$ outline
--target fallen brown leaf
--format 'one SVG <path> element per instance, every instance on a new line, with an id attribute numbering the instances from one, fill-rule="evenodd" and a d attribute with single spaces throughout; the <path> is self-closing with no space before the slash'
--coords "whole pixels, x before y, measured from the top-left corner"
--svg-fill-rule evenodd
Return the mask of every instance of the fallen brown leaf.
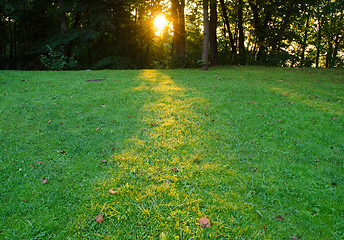
<path id="1" fill-rule="evenodd" d="M 42 181 L 42 183 L 43 185 L 47 183 L 47 178 L 45 176 Z"/>
<path id="2" fill-rule="evenodd" d="M 280 215 L 279 215 L 275 218 L 279 221 L 284 222 L 285 219 Z"/>
<path id="3" fill-rule="evenodd" d="M 206 228 L 211 226 L 210 221 L 206 218 L 205 217 L 201 217 L 199 220 L 199 224 L 201 228 L 202 227 Z"/>
<path id="4" fill-rule="evenodd" d="M 118 191 L 115 191 L 111 189 L 108 191 L 112 194 L 118 194 Z"/>
<path id="5" fill-rule="evenodd" d="M 103 220 L 104 219 L 102 214 L 98 214 L 98 215 L 95 220 L 96 222 L 101 223 Z"/>

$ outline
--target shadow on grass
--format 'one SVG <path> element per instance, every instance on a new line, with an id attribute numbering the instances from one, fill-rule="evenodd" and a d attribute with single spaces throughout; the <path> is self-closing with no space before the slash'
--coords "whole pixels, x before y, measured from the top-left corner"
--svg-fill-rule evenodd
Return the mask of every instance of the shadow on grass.
<path id="1" fill-rule="evenodd" d="M 0 178 L 1 182 L 1 209 L 0 238 L 7 239 L 47 239 L 51 238 L 66 239 L 71 235 L 71 226 L 81 207 L 89 202 L 90 196 L 93 192 L 95 182 L 104 177 L 104 165 L 99 161 L 109 157 L 114 150 L 122 149 L 124 141 L 136 130 L 138 115 L 137 109 L 144 103 L 146 95 L 132 95 L 129 91 L 137 85 L 136 79 L 137 71 L 57 72 L 26 72 L 12 71 L 10 72 L 1 72 L 1 76 L 9 80 L 0 99 L 0 122 L 1 174 Z M 85 79 L 100 78 L 109 79 L 102 82 L 84 82 Z M 43 185 L 41 180 L 47 177 L 47 183 Z"/>

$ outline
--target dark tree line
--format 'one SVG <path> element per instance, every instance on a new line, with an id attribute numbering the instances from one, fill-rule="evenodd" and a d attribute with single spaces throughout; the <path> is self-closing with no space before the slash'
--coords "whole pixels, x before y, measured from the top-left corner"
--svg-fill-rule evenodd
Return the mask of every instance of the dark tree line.
<path id="1" fill-rule="evenodd" d="M 0 0 L 0 69 L 105 69 L 200 67 L 207 69 L 209 64 L 213 66 L 221 64 L 259 64 L 275 66 L 310 67 L 340 67 L 344 65 L 344 0 L 203 0 L 100 0 L 96 1 L 86 0 Z M 171 23 L 160 37 L 155 34 L 153 26 L 154 17 L 163 12 Z"/>

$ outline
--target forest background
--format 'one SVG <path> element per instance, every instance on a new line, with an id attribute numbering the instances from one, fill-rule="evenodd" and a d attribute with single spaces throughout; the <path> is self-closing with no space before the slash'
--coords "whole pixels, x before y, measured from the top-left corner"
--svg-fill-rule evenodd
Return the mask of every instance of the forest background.
<path id="1" fill-rule="evenodd" d="M 104 0 L 0 0 L 0 69 L 43 70 L 94 69 L 184 68 L 199 67 L 208 63 L 212 66 L 233 64 L 246 65 L 255 64 L 273 66 L 304 67 L 344 67 L 344 0 L 218 0 Z M 154 24 L 156 17 L 163 15 L 169 22 L 158 30 Z"/>

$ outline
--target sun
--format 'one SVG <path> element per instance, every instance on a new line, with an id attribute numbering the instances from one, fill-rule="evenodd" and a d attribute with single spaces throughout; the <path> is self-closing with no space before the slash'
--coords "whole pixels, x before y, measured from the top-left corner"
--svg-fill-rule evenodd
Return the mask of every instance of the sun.
<path id="1" fill-rule="evenodd" d="M 155 35 L 160 36 L 162 36 L 164 30 L 168 24 L 168 22 L 165 16 L 163 15 L 157 15 L 159 16 L 155 17 L 154 21 Z"/>

